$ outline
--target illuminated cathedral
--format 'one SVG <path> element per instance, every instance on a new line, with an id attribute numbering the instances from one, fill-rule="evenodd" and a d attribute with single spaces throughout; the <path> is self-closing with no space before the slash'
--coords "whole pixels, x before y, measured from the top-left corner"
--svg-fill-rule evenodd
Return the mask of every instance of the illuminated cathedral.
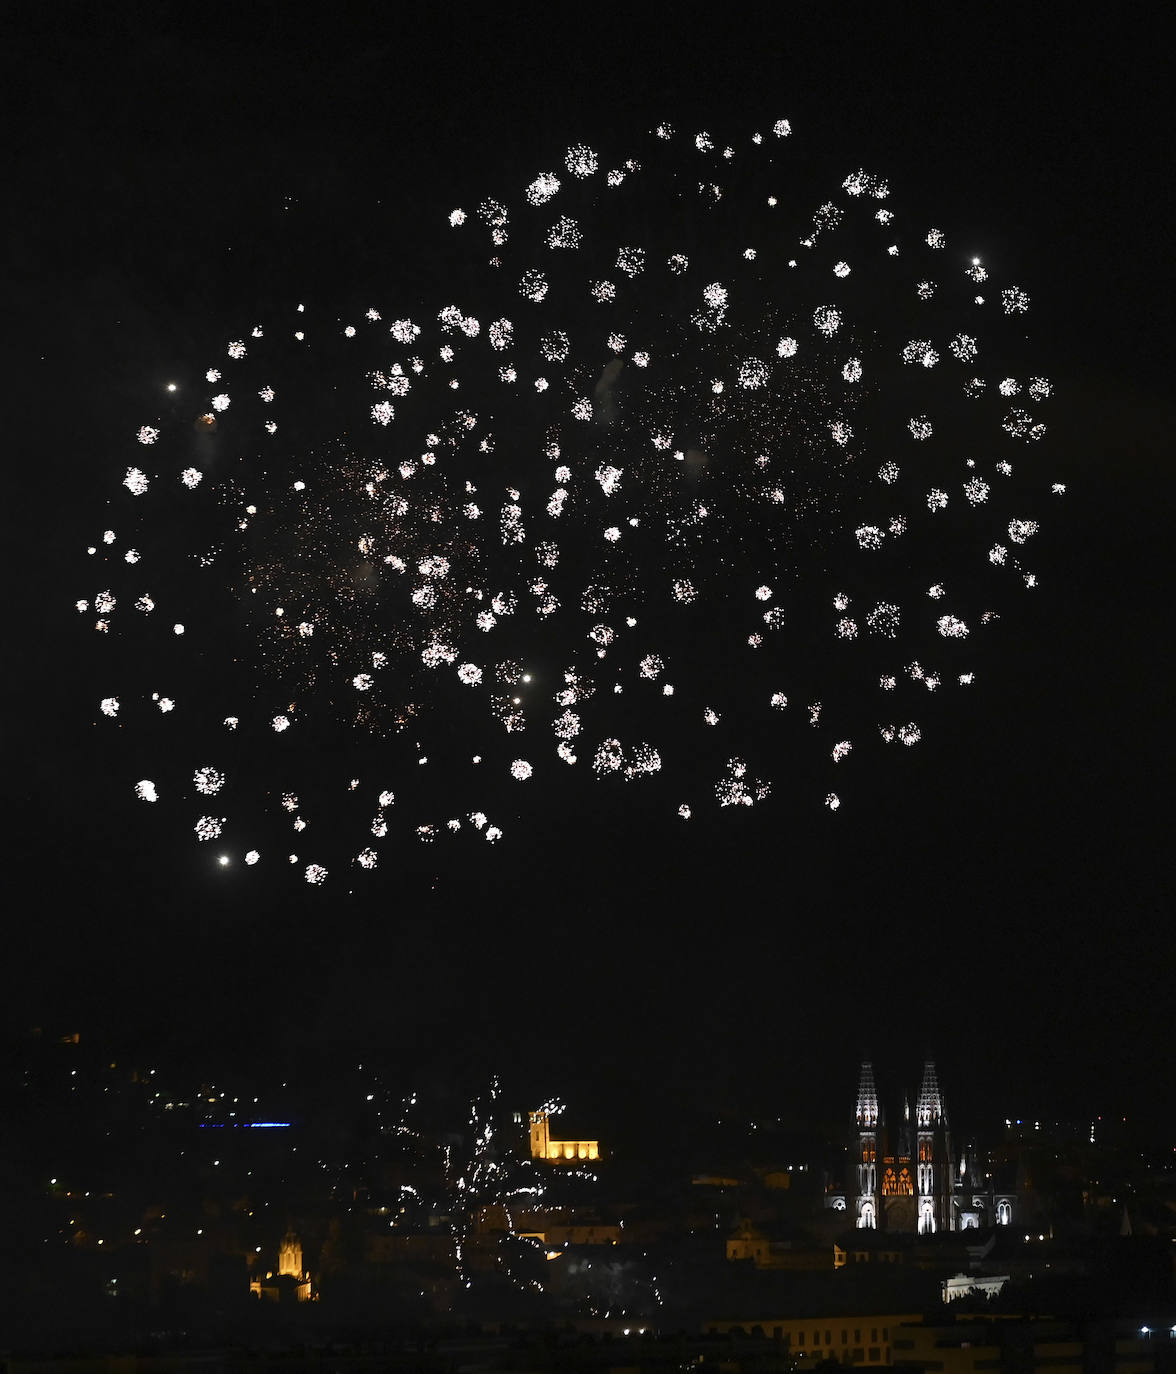
<path id="1" fill-rule="evenodd" d="M 884 1112 L 880 1111 L 872 1064 L 862 1063 L 857 1097 L 856 1120 L 858 1139 L 856 1178 L 857 1186 L 855 1216 L 857 1228 L 926 1233 L 956 1229 L 951 1199 L 955 1174 L 950 1131 L 934 1063 L 926 1062 L 912 1126 L 909 1099 L 904 1102 L 903 1122 L 895 1132 L 888 1129 Z"/>
<path id="2" fill-rule="evenodd" d="M 847 1212 L 853 1198 L 854 1225 L 859 1229 L 926 1234 L 1012 1224 L 1016 1209 L 1016 1193 L 997 1193 L 979 1170 L 979 1161 L 955 1154 L 947 1113 L 934 1062 L 926 1060 L 912 1118 L 909 1096 L 904 1101 L 902 1119 L 896 1127 L 890 1126 L 880 1105 L 871 1062 L 861 1064 L 856 1104 L 853 1164 L 846 1181 L 846 1193 L 829 1197 L 830 1206 Z"/>

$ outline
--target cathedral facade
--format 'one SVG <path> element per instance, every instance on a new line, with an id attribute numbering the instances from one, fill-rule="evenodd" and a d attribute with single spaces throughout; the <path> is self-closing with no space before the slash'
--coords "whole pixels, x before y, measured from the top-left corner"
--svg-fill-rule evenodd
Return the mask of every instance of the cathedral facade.
<path id="1" fill-rule="evenodd" d="M 904 1101 L 901 1121 L 889 1125 L 878 1095 L 872 1064 L 868 1060 L 860 1066 L 851 1161 L 844 1193 L 830 1195 L 829 1206 L 852 1213 L 857 1229 L 927 1234 L 1011 1224 L 1016 1214 L 1016 1194 L 995 1192 L 989 1175 L 982 1173 L 974 1148 L 956 1153 L 934 1061 L 925 1061 L 913 1114 L 908 1096 Z"/>
<path id="2" fill-rule="evenodd" d="M 880 1106 L 871 1062 L 862 1063 L 856 1104 L 857 1148 L 855 1218 L 857 1228 L 926 1233 L 955 1229 L 952 1199 L 955 1171 L 950 1132 L 934 1063 L 926 1062 L 912 1123 L 909 1098 L 904 1103 L 903 1120 L 896 1129 L 890 1129 Z"/>

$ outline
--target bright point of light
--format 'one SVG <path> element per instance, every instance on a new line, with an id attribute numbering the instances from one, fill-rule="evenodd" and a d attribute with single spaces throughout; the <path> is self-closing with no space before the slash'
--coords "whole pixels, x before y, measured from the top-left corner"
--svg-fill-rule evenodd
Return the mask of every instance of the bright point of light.
<path id="1" fill-rule="evenodd" d="M 177 388 L 175 383 L 170 383 L 166 385 L 169 392 L 175 392 Z"/>
<path id="2" fill-rule="evenodd" d="M 219 864 L 222 866 L 227 866 L 230 861 L 228 855 L 221 855 L 219 858 Z"/>

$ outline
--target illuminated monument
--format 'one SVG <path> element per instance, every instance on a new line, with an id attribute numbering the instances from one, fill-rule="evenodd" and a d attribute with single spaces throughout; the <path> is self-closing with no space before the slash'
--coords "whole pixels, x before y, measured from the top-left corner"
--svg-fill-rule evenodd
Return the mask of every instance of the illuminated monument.
<path id="1" fill-rule="evenodd" d="M 574 1163 L 600 1160 L 599 1142 L 595 1140 L 565 1141 L 551 1139 L 550 1134 L 550 1110 L 545 1107 L 529 1113 L 531 1157 L 536 1160 L 563 1163 Z"/>
<path id="2" fill-rule="evenodd" d="M 303 1276 L 302 1265 L 302 1247 L 299 1239 L 292 1229 L 289 1229 L 281 1242 L 279 1253 L 279 1267 L 278 1272 L 280 1276 L 291 1276 L 301 1281 Z"/>
<path id="3" fill-rule="evenodd" d="M 301 1241 L 290 1226 L 279 1245 L 279 1260 L 277 1273 L 270 1271 L 265 1277 L 251 1280 L 249 1289 L 253 1295 L 263 1300 L 276 1302 L 299 1301 L 309 1301 L 318 1296 L 312 1291 L 311 1275 L 303 1269 L 303 1254 Z"/>
<path id="4" fill-rule="evenodd" d="M 913 1232 L 923 1235 L 1012 1223 L 1016 1209 L 1016 1193 L 996 1193 L 988 1178 L 979 1176 L 977 1160 L 956 1160 L 944 1101 L 934 1062 L 925 1061 L 912 1122 L 909 1098 L 904 1103 L 902 1123 L 897 1130 L 889 1129 L 879 1100 L 871 1062 L 861 1064 L 856 1109 L 854 1224 L 859 1229 Z M 830 1195 L 829 1206 L 847 1211 L 845 1195 Z"/>
<path id="5" fill-rule="evenodd" d="M 872 1064 L 867 1061 L 861 1065 L 856 1108 L 857 1142 L 857 1185 L 855 1219 L 858 1229 L 880 1229 L 928 1234 L 959 1228 L 953 1186 L 956 1181 L 950 1131 L 934 1062 L 925 1061 L 912 1130 L 909 1099 L 905 1101 L 901 1127 L 893 1133 L 887 1129 L 884 1113 L 880 1111 Z"/>

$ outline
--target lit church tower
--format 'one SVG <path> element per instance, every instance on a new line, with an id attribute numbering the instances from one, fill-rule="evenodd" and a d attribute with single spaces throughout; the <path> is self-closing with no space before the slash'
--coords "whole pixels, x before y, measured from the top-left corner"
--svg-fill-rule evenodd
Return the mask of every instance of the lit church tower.
<path id="1" fill-rule="evenodd" d="M 566 1164 L 573 1164 L 587 1160 L 595 1161 L 600 1159 L 600 1141 L 575 1141 L 553 1140 L 550 1135 L 549 1120 L 552 1111 L 546 1106 L 529 1113 L 531 1155 L 533 1159 Z"/>
<path id="2" fill-rule="evenodd" d="M 856 1226 L 860 1229 L 876 1229 L 878 1225 L 877 1156 L 879 1118 L 877 1094 L 871 1062 L 862 1062 L 857 1099 L 856 1119 L 858 1129 L 859 1143 L 857 1173 L 858 1177 L 858 1192 L 856 1212 Z"/>
<path id="3" fill-rule="evenodd" d="M 918 1230 L 921 1235 L 953 1229 L 954 1218 L 951 1213 L 951 1194 L 955 1181 L 952 1164 L 946 1109 L 939 1086 L 934 1062 L 926 1060 L 916 1108 L 917 1154 Z"/>
<path id="4" fill-rule="evenodd" d="M 299 1239 L 291 1227 L 287 1231 L 281 1243 L 279 1250 L 279 1263 L 278 1272 L 280 1276 L 291 1276 L 301 1281 L 304 1277 L 302 1267 L 302 1247 Z"/>

